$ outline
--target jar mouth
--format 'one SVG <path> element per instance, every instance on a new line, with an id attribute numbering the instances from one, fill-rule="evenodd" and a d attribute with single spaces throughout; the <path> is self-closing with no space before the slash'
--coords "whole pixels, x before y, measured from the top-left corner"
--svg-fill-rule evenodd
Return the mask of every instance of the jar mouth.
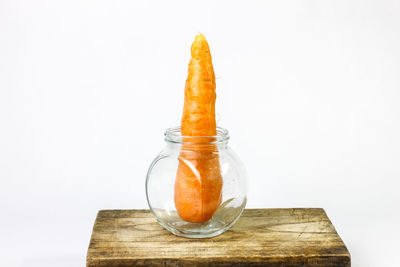
<path id="1" fill-rule="evenodd" d="M 225 143 L 230 139 L 228 130 L 225 129 L 220 127 L 216 127 L 217 134 L 213 136 L 185 136 L 181 134 L 181 128 L 182 127 L 178 126 L 176 127 L 172 127 L 167 129 L 164 134 L 165 136 L 165 141 L 180 144 L 214 144 Z"/>

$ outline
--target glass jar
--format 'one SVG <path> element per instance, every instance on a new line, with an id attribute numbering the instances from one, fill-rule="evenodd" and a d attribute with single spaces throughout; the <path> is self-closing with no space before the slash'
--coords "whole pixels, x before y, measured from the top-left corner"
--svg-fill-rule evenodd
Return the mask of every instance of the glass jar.
<path id="1" fill-rule="evenodd" d="M 239 158 L 228 145 L 229 135 L 227 130 L 217 127 L 217 135 L 204 137 L 182 136 L 179 127 L 166 129 L 165 134 L 166 146 L 152 162 L 147 173 L 146 184 L 146 196 L 151 211 L 162 226 L 174 234 L 179 236 L 195 238 L 202 238 L 216 236 L 228 230 L 240 216 L 246 204 L 246 171 Z"/>

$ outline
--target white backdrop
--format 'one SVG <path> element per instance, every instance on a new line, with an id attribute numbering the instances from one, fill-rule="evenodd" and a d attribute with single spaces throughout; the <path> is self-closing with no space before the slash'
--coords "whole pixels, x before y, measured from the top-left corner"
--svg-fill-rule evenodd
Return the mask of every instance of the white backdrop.
<path id="1" fill-rule="evenodd" d="M 183 103 L 183 93 L 192 42 L 198 30 L 209 40 L 217 78 L 217 112 L 220 118 L 219 124 L 231 132 L 231 145 L 246 164 L 249 176 L 248 207 L 324 207 L 350 251 L 353 266 L 400 266 L 398 254 L 400 235 L 399 195 L 400 163 L 400 3 L 396 1 L 181 1 L 32 1 L 0 0 L 0 254 L 4 266 L 84 266 L 92 226 L 98 209 L 147 208 L 144 189 L 145 173 L 150 162 L 163 146 L 163 133 L 166 128 L 179 125 Z"/>

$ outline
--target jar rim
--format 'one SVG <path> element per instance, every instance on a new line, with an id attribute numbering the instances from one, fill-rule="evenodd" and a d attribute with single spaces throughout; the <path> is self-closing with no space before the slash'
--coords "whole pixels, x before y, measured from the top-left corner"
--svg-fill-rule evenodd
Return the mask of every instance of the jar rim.
<path id="1" fill-rule="evenodd" d="M 165 141 L 173 143 L 182 144 L 213 144 L 226 143 L 229 139 L 230 138 L 228 130 L 224 128 L 220 127 L 216 127 L 217 134 L 212 136 L 183 136 L 181 133 L 181 129 L 180 125 L 175 127 L 167 128 L 164 134 L 165 138 Z"/>

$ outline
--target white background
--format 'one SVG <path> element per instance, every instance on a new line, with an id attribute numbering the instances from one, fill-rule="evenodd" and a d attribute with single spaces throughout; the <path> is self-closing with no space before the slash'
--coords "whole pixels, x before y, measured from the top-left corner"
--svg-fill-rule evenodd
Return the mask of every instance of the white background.
<path id="1" fill-rule="evenodd" d="M 210 43 L 217 79 L 217 112 L 220 118 L 219 124 L 231 132 L 231 145 L 241 157 L 247 167 L 249 178 L 248 207 L 324 207 L 352 255 L 352 266 L 399 266 L 400 217 L 399 213 L 400 141 L 400 1 L 203 1 L 194 2 L 150 1 L 30 1 L 0 0 L 0 253 L 3 266 L 84 266 L 87 247 L 96 213 L 100 209 L 146 208 L 144 185 L 147 168 L 153 158 L 162 149 L 164 129 L 180 124 L 183 101 L 183 93 L 192 42 L 197 31 L 201 31 Z"/>

